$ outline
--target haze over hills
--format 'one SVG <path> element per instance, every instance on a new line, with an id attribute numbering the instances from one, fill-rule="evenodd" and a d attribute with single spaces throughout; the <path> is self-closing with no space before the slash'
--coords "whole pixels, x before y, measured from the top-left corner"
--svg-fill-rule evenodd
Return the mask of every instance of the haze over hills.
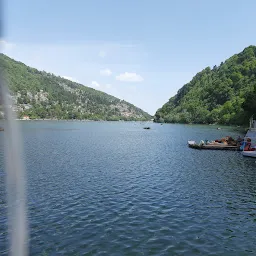
<path id="1" fill-rule="evenodd" d="M 14 60 L 3 54 L 0 54 L 0 65 L 3 70 L 5 78 L 11 90 L 14 101 L 16 104 L 16 109 L 19 117 L 27 115 L 32 119 L 79 119 L 102 120 L 149 120 L 152 118 L 148 113 L 125 101 L 97 90 L 52 74 L 29 67 L 22 63 Z"/>
<path id="2" fill-rule="evenodd" d="M 192 80 L 181 88 L 174 97 L 173 97 L 156 112 L 154 122 L 181 123 L 209 123 L 232 124 L 247 124 L 250 116 L 256 113 L 256 46 L 249 46 L 240 53 L 234 55 L 218 66 L 212 68 L 208 67 L 195 75 Z"/>

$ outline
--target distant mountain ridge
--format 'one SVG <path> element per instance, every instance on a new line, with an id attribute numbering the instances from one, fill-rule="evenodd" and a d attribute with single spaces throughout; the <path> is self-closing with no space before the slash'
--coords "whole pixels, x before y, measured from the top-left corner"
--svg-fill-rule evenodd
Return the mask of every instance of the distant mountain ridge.
<path id="1" fill-rule="evenodd" d="M 4 76 L 11 90 L 13 99 L 16 104 L 15 111 L 17 111 L 19 117 L 26 115 L 31 119 L 79 119 L 102 120 L 123 120 L 127 121 L 132 120 L 149 120 L 153 117 L 134 105 L 103 92 L 91 88 L 44 71 L 40 71 L 34 68 L 27 66 L 21 62 L 16 61 L 3 54 L 0 54 L 0 66 L 3 70 Z"/>
<path id="2" fill-rule="evenodd" d="M 175 96 L 170 98 L 168 102 L 161 107 L 156 113 L 154 119 L 155 122 L 179 123 L 208 123 L 231 124 L 247 124 L 249 118 L 252 114 L 256 114 L 256 46 L 249 46 L 240 53 L 234 55 L 218 66 L 212 68 L 208 67 L 195 75 L 190 82 L 184 85 Z"/>

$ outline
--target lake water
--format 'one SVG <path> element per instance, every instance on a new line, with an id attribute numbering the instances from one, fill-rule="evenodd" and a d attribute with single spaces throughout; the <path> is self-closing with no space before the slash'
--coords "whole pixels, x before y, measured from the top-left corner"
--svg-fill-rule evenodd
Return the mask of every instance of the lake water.
<path id="1" fill-rule="evenodd" d="M 193 150 L 187 147 L 187 140 L 215 139 L 228 135 L 239 135 L 228 127 L 218 131 L 215 126 L 205 126 L 143 123 L 129 122 L 39 122 L 20 122 L 24 137 L 25 157 L 27 169 L 30 235 L 30 255 L 240 255 L 256 255 L 256 166 L 255 159 L 245 158 L 238 152 Z M 7 246 L 6 209 L 4 183 L 2 142 L 4 131 L 0 134 L 1 142 L 0 187 L 0 255 L 7 255 Z M 150 125 L 152 130 L 143 130 L 144 125 Z"/>

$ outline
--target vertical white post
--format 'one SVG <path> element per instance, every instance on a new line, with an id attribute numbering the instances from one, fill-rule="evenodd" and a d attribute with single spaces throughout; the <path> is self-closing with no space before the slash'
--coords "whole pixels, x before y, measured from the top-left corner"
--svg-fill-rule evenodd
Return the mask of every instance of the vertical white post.
<path id="1" fill-rule="evenodd" d="M 9 255 L 14 256 L 24 256 L 28 255 L 28 232 L 26 206 L 26 192 L 25 190 L 26 186 L 25 169 L 23 164 L 22 138 L 18 127 L 18 123 L 16 120 L 16 116 L 12 109 L 12 100 L 7 86 L 4 81 L 4 71 L 0 61 L 0 98 L 4 111 L 4 138 L 5 142 L 4 144 L 6 180 L 6 186 L 8 210 L 8 230 L 10 246 L 10 251 Z M 3 0 L 0 0 L 0 40 L 2 39 L 3 21 Z"/>
<path id="2" fill-rule="evenodd" d="M 26 213 L 26 193 L 25 189 L 26 185 L 25 172 L 24 164 L 22 159 L 23 155 L 22 148 L 22 140 L 20 132 L 19 134 L 18 124 L 13 113 L 11 106 L 12 106 L 10 96 L 7 89 L 3 83 L 3 78 L 1 81 L 1 94 L 4 107 L 4 141 L 5 139 L 4 148 L 5 158 L 6 184 L 8 211 L 8 230 L 10 242 L 10 256 L 23 256 L 27 255 L 28 231 Z"/>

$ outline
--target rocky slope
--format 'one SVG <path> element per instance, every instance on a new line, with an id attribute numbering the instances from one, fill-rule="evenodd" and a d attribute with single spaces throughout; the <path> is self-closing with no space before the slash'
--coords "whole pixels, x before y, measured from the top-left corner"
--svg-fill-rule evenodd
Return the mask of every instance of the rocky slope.
<path id="1" fill-rule="evenodd" d="M 22 63 L 14 60 L 3 54 L 0 54 L 0 66 L 4 73 L 4 78 L 6 79 L 11 90 L 13 99 L 16 104 L 15 110 L 20 118 L 26 115 L 33 119 L 80 119 L 103 120 L 148 120 L 152 118 L 149 114 L 129 103 L 100 91 L 93 89 L 52 74 L 29 67 Z"/>

